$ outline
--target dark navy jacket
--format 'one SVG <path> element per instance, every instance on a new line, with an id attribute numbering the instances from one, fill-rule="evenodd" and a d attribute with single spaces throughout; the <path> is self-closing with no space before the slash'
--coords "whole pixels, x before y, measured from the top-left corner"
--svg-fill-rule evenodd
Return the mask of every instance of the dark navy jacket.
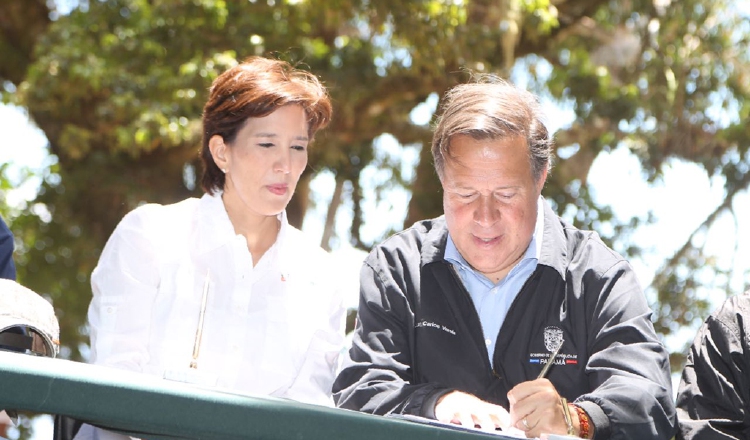
<path id="1" fill-rule="evenodd" d="M 704 323 L 698 332 L 689 352 L 678 391 L 677 404 L 680 431 L 677 436 L 677 440 L 750 439 L 750 290 L 742 295 L 734 296 L 725 301 Z"/>
<path id="2" fill-rule="evenodd" d="M 650 320 L 651 312 L 631 266 L 622 257 L 604 245 L 595 233 L 582 231 L 564 223 L 545 202 L 545 220 L 539 264 L 514 301 L 501 328 L 493 358 L 495 369 L 491 368 L 479 318 L 470 297 L 450 263 L 443 258 L 448 233 L 443 217 L 418 223 L 374 248 L 362 267 L 358 317 L 350 355 L 333 387 L 337 406 L 377 414 L 397 413 L 433 416 L 436 399 L 453 390 L 463 391 L 508 408 L 507 392 L 517 384 L 537 377 L 560 336 L 565 342 L 547 376 L 562 396 L 586 409 L 596 428 L 596 438 L 629 439 L 669 439 L 674 435 L 676 422 L 667 351 L 657 338 Z"/>
<path id="3" fill-rule="evenodd" d="M 13 259 L 13 255 L 14 247 L 12 234 L 8 227 L 1 217 L 0 219 L 0 278 L 15 280 L 16 278 L 16 270 Z"/>

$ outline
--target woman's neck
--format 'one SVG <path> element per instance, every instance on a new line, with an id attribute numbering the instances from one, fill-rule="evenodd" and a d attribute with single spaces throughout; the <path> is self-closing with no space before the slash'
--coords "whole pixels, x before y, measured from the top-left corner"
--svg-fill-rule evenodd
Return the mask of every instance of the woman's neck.
<path id="1" fill-rule="evenodd" d="M 280 220 L 275 216 L 269 216 L 259 215 L 246 209 L 240 209 L 233 203 L 228 203 L 224 199 L 224 205 L 231 223 L 236 234 L 244 236 L 247 242 L 248 249 L 252 256 L 254 266 L 258 262 L 265 253 L 275 242 L 278 236 L 280 229 Z"/>

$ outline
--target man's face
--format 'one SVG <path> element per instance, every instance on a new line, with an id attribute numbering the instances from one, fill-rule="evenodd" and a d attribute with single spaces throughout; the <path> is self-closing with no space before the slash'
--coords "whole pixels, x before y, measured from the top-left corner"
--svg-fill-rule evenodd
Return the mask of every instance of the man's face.
<path id="1" fill-rule="evenodd" d="M 533 178 L 526 140 L 522 137 L 477 140 L 469 136 L 459 135 L 450 140 L 450 154 L 446 157 L 442 181 L 444 192 L 444 209 L 447 226 L 458 251 L 471 266 L 494 282 L 502 279 L 523 256 L 531 240 L 535 227 L 537 212 L 537 201 L 546 176 L 546 170 L 537 182 Z"/>

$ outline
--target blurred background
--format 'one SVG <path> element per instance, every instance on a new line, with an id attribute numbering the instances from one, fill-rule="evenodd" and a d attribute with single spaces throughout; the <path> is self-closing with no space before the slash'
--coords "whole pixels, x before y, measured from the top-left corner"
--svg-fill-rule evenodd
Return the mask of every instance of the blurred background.
<path id="1" fill-rule="evenodd" d="M 681 372 L 685 350 L 700 323 L 721 300 L 750 288 L 750 124 L 750 3 L 742 0 L 357 0 L 1 0 L 0 17 L 0 214 L 14 231 L 19 282 L 52 301 L 62 328 L 63 358 L 87 360 L 86 310 L 91 297 L 89 276 L 108 237 L 124 214 L 144 202 L 170 203 L 200 194 L 199 177 L 200 116 L 210 82 L 228 67 L 252 54 L 281 58 L 317 74 L 329 88 L 336 108 L 333 123 L 316 137 L 306 171 L 288 210 L 290 220 L 335 254 L 349 285 L 351 316 L 356 312 L 358 268 L 367 251 L 384 238 L 416 221 L 442 214 L 442 194 L 429 154 L 430 122 L 445 90 L 469 78 L 468 71 L 496 73 L 540 95 L 556 138 L 556 163 L 543 193 L 558 213 L 578 227 L 596 230 L 609 245 L 632 260 L 654 311 L 654 325 L 673 353 L 672 370 Z M 8 435 L 27 438 L 35 426 L 27 417 Z"/>

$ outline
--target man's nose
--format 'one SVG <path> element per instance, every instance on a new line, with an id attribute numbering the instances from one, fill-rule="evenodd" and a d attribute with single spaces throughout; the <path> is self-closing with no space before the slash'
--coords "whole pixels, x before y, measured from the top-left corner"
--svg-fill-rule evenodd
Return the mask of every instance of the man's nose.
<path id="1" fill-rule="evenodd" d="M 474 212 L 474 221 L 480 225 L 480 226 L 487 227 L 491 226 L 499 220 L 500 214 L 496 206 L 495 198 L 491 195 L 480 195 L 477 200 L 478 205 L 476 210 Z"/>

